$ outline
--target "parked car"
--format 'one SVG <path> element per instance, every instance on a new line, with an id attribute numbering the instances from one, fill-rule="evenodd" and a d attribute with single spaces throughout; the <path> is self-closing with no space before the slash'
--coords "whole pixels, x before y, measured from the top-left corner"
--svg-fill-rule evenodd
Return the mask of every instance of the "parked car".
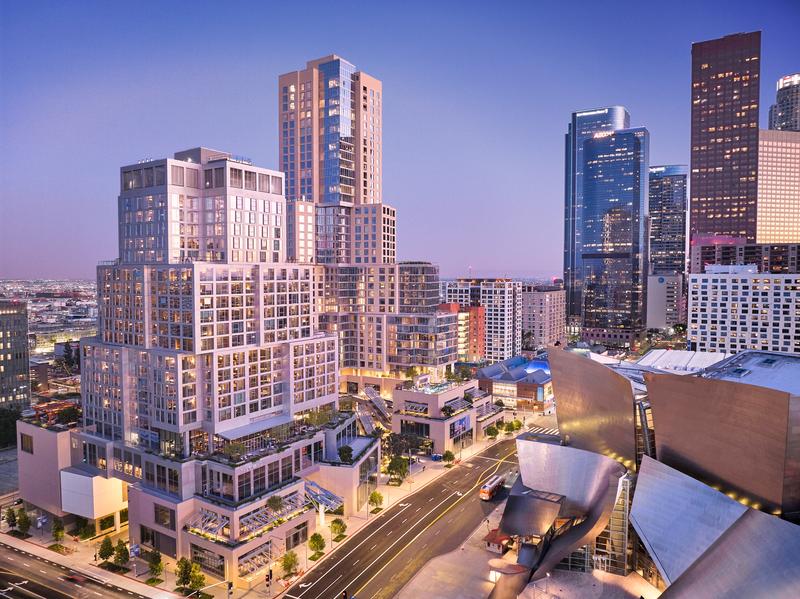
<path id="1" fill-rule="evenodd" d="M 440 454 L 432 454 L 431 459 L 436 462 L 437 461 L 441 461 L 442 459 L 442 455 Z"/>

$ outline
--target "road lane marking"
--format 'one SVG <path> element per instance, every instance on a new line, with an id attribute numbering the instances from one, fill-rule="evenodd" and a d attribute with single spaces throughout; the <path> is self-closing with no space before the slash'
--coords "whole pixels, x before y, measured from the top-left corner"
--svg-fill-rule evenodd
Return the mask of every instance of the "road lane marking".
<path id="1" fill-rule="evenodd" d="M 377 546 L 377 544 L 373 546 L 370 550 L 370 551 L 374 550 Z"/>
<path id="2" fill-rule="evenodd" d="M 356 560 L 353 565 L 355 566 L 358 562 L 359 563 L 360 560 Z"/>

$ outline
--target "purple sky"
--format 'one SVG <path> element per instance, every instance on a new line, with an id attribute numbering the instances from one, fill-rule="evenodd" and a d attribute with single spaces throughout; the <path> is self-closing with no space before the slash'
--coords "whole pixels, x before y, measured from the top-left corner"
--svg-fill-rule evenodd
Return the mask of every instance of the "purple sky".
<path id="1" fill-rule="evenodd" d="M 690 43 L 741 31 L 762 30 L 761 128 L 774 97 L 777 78 L 800 70 L 797 36 L 800 1 L 745 2 L 738 0 L 650 2 L 427 2 L 320 3 L 219 2 L 4 2 L 0 4 L 0 278 L 94 278 L 96 262 L 117 257 L 116 203 L 119 167 L 141 159 L 171 157 L 175 152 L 201 145 L 253 158 L 255 165 L 277 169 L 277 75 L 304 68 L 306 61 L 336 53 L 383 82 L 385 101 L 384 146 L 384 198 L 398 210 L 398 259 L 439 262 L 442 276 L 489 276 L 561 276 L 563 236 L 563 141 L 572 110 L 620 103 L 630 111 L 632 126 L 647 126 L 651 133 L 651 164 L 689 163 Z"/>

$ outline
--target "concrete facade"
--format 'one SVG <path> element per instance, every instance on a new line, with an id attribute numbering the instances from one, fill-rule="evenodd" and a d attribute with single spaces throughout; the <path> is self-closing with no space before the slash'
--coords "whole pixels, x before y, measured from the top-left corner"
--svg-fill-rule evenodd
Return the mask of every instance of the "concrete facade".
<path id="1" fill-rule="evenodd" d="M 523 286 L 521 299 L 522 303 L 522 334 L 528 336 L 528 344 L 538 348 L 542 348 L 566 338 L 566 291 L 560 287 L 544 286 Z"/>
<path id="2" fill-rule="evenodd" d="M 685 322 L 685 301 L 683 301 L 683 276 L 679 274 L 656 274 L 648 276 L 647 309 L 647 329 L 653 329 L 666 330 L 681 322 Z"/>

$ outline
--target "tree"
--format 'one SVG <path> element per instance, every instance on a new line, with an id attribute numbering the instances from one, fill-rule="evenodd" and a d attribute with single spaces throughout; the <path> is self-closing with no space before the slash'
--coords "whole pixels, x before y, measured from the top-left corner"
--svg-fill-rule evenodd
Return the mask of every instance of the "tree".
<path id="1" fill-rule="evenodd" d="M 353 449 L 349 445 L 345 445 L 337 449 L 340 460 L 344 463 L 351 463 L 353 458 Z"/>
<path id="2" fill-rule="evenodd" d="M 494 426 L 490 426 L 486 428 L 485 432 L 487 436 L 493 439 L 497 437 L 499 433 L 498 429 Z"/>
<path id="3" fill-rule="evenodd" d="M 387 455 L 396 456 L 401 455 L 406 452 L 409 446 L 409 439 L 404 435 L 397 433 L 390 433 L 385 440 L 385 447 Z"/>
<path id="4" fill-rule="evenodd" d="M 309 540 L 309 547 L 312 551 L 317 552 L 322 552 L 325 548 L 326 544 L 324 539 L 320 533 L 313 533 Z"/>
<path id="5" fill-rule="evenodd" d="M 413 388 L 414 386 L 414 384 L 412 380 L 405 380 L 403 383 L 403 388 L 407 390 L 409 390 Z"/>
<path id="6" fill-rule="evenodd" d="M 459 369 L 459 373 L 463 380 L 469 380 L 471 377 L 471 372 L 468 366 L 463 366 Z"/>
<path id="7" fill-rule="evenodd" d="M 187 558 L 183 557 L 177 561 L 175 568 L 175 573 L 178 586 L 183 587 L 188 587 L 191 579 L 192 563 Z"/>
<path id="8" fill-rule="evenodd" d="M 223 449 L 223 454 L 229 457 L 238 456 L 246 451 L 246 447 L 243 443 L 237 442 L 232 443 L 228 443 Z"/>
<path id="9" fill-rule="evenodd" d="M 442 460 L 447 463 L 451 463 L 455 460 L 455 456 L 453 452 L 450 450 L 446 450 L 442 455 Z"/>
<path id="10" fill-rule="evenodd" d="M 454 409 L 450 406 L 445 405 L 441 408 L 441 412 L 444 417 L 448 418 L 452 417 L 454 413 Z"/>
<path id="11" fill-rule="evenodd" d="M 62 521 L 59 517 L 54 517 L 53 520 L 51 534 L 58 544 L 65 537 L 65 528 Z"/>
<path id="12" fill-rule="evenodd" d="M 331 530 L 333 534 L 337 536 L 346 532 L 347 528 L 347 524 L 340 518 L 335 518 L 331 523 Z"/>
<path id="13" fill-rule="evenodd" d="M 282 496 L 276 494 L 268 498 L 267 502 L 267 506 L 274 512 L 279 513 L 283 508 L 284 504 L 284 500 Z"/>
<path id="14" fill-rule="evenodd" d="M 405 371 L 405 375 L 407 379 L 412 379 L 418 375 L 417 369 L 412 366 L 411 366 Z"/>
<path id="15" fill-rule="evenodd" d="M 282 556 L 281 560 L 281 564 L 284 572 L 287 576 L 295 573 L 299 564 L 299 559 L 297 555 L 294 551 L 289 551 Z"/>
<path id="16" fill-rule="evenodd" d="M 82 416 L 82 412 L 76 407 L 72 406 L 65 408 L 58 412 L 57 419 L 60 424 L 67 424 L 79 421 Z"/>
<path id="17" fill-rule="evenodd" d="M 401 456 L 393 456 L 387 466 L 387 471 L 389 475 L 395 478 L 401 479 L 401 480 L 407 477 L 409 473 L 409 468 L 407 459 Z"/>
<path id="18" fill-rule="evenodd" d="M 106 535 L 103 540 L 98 551 L 98 556 L 103 562 L 107 562 L 114 554 L 114 546 L 112 541 L 110 537 Z"/>
<path id="19" fill-rule="evenodd" d="M 499 407 L 504 407 L 505 404 L 504 403 L 502 399 L 499 399 L 495 401 L 494 404 Z"/>
<path id="20" fill-rule="evenodd" d="M 199 564 L 195 563 L 191 565 L 188 585 L 190 589 L 194 591 L 198 591 L 205 586 L 205 575 L 201 573 Z"/>
<path id="21" fill-rule="evenodd" d="M 522 427 L 522 422 L 518 419 L 513 421 L 514 430 L 520 430 Z"/>
<path id="22" fill-rule="evenodd" d="M 20 507 L 17 518 L 17 526 L 20 532 L 26 535 L 31 526 L 31 521 L 24 507 Z"/>
<path id="23" fill-rule="evenodd" d="M 74 355 L 73 350 L 71 344 L 67 342 L 64 347 L 63 358 L 65 364 L 68 368 L 73 366 L 74 362 Z"/>
<path id="24" fill-rule="evenodd" d="M 162 561 L 162 557 L 159 551 L 155 550 L 150 552 L 148 559 L 149 567 L 150 578 L 156 578 L 163 573 L 164 566 Z"/>
<path id="25" fill-rule="evenodd" d="M 13 508 L 14 507 L 9 507 L 6 512 L 5 518 L 8 525 L 12 529 L 16 528 L 17 524 L 17 518 L 16 513 Z"/>
<path id="26" fill-rule="evenodd" d="M 21 410 L 17 409 L 0 409 L 0 447 L 8 447 L 17 445 L 18 439 L 16 429 L 16 423 L 21 417 Z"/>
<path id="27" fill-rule="evenodd" d="M 474 402 L 473 401 L 473 394 L 470 392 L 468 391 L 464 393 L 464 400 L 470 403 Z"/>
<path id="28" fill-rule="evenodd" d="M 383 495 L 376 490 L 371 493 L 369 497 L 369 504 L 375 508 L 381 507 L 383 503 Z"/>
<path id="29" fill-rule="evenodd" d="M 383 439 L 383 438 L 387 431 L 381 426 L 376 426 L 373 431 L 372 433 L 372 437 L 378 439 Z"/>
<path id="30" fill-rule="evenodd" d="M 508 434 L 514 433 L 515 427 L 513 422 L 508 422 L 506 423 L 505 424 L 505 432 Z"/>
<path id="31" fill-rule="evenodd" d="M 119 567 L 123 566 L 126 563 L 130 560 L 130 554 L 127 546 L 123 540 L 119 539 L 117 544 L 114 550 L 114 564 Z"/>

